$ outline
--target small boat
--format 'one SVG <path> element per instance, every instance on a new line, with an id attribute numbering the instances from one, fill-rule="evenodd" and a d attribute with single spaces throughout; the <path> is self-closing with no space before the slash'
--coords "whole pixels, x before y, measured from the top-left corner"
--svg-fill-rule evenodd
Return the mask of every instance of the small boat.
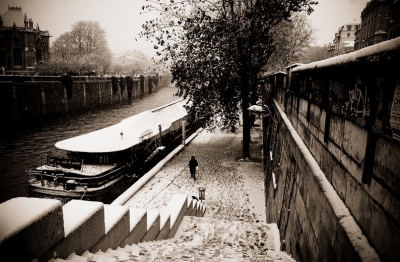
<path id="1" fill-rule="evenodd" d="M 152 168 L 157 162 L 181 143 L 182 139 L 182 131 L 185 130 L 185 135 L 189 135 L 195 131 L 196 125 L 186 123 L 187 112 L 185 108 L 186 100 L 179 100 L 155 109 L 143 112 L 123 120 L 119 123 L 96 131 L 57 142 L 55 146 L 62 155 L 46 155 L 45 163 L 27 172 L 29 181 L 29 196 L 34 197 L 56 198 L 65 203 L 73 199 L 79 199 L 102 202 L 106 204 L 110 203 L 140 178 L 146 172 Z M 185 128 L 181 127 L 184 122 Z"/>

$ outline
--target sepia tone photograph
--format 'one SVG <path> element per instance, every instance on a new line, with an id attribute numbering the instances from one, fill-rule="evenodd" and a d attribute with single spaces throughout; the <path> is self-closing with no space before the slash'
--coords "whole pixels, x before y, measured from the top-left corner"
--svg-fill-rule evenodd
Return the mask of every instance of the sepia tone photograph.
<path id="1" fill-rule="evenodd" d="M 2 0 L 0 4 L 0 116 L 2 124 L 0 139 L 0 261 L 87 261 L 302 261 L 400 261 L 400 0 L 26 0 Z"/>

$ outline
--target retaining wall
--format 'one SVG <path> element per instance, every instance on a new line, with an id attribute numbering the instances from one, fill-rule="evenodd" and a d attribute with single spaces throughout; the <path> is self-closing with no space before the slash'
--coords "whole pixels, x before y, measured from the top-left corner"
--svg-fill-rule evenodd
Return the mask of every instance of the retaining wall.
<path id="1" fill-rule="evenodd" d="M 21 121 L 42 118 L 48 116 L 55 116 L 107 106 L 117 106 L 126 104 L 153 92 L 162 87 L 170 85 L 170 77 L 164 76 L 143 76 L 133 78 L 133 86 L 127 85 L 126 77 L 123 78 L 117 77 L 117 85 L 113 87 L 111 77 L 72 77 L 73 84 L 71 89 L 67 87 L 61 82 L 61 77 L 45 76 L 0 76 L 0 121 Z"/>
<path id="2" fill-rule="evenodd" d="M 267 221 L 277 223 L 279 228 L 284 250 L 300 261 L 316 261 L 320 260 L 335 261 L 400 261 L 400 210 L 400 119 L 400 37 L 352 53 L 305 65 L 289 66 L 286 74 L 281 72 L 270 76 L 268 80 L 272 98 L 271 114 L 265 118 L 264 134 L 266 175 Z"/>

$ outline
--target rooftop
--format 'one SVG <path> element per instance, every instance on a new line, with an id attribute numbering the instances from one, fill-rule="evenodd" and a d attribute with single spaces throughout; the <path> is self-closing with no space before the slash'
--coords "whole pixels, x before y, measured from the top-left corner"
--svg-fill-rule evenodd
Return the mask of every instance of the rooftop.
<path id="1" fill-rule="evenodd" d="M 13 27 L 13 26 L 15 22 L 16 27 L 25 27 L 24 20 L 24 13 L 22 12 L 22 8 L 20 7 L 9 6 L 7 11 L 2 15 L 3 23 L 3 27 Z"/>

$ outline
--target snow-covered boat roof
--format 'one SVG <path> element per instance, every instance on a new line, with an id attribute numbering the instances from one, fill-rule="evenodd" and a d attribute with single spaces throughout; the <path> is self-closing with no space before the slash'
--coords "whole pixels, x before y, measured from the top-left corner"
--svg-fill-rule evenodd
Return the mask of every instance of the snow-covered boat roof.
<path id="1" fill-rule="evenodd" d="M 146 111 L 125 119 L 119 123 L 102 129 L 78 136 L 57 142 L 55 146 L 60 149 L 75 152 L 104 153 L 121 151 L 129 148 L 139 143 L 144 139 L 152 137 L 159 134 L 159 125 L 161 125 L 161 130 L 163 131 L 169 129 L 172 123 L 187 115 L 185 108 L 183 106 L 185 101 L 179 101 L 168 106 L 159 108 L 155 111 Z"/>
<path id="2" fill-rule="evenodd" d="M 179 102 L 169 106 L 158 109 L 152 110 L 152 112 L 158 114 L 156 115 L 166 120 L 171 122 L 171 124 L 176 121 L 186 116 L 187 112 L 184 106 L 185 106 L 186 102 L 187 101 L 183 100 Z"/>

